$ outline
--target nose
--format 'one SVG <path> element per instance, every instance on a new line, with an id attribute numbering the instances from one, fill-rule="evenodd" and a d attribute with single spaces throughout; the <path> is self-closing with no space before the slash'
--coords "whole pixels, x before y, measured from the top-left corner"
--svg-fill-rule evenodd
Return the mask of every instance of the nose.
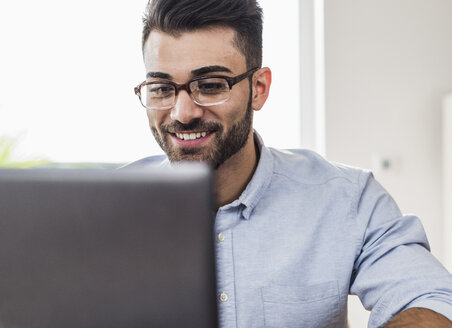
<path id="1" fill-rule="evenodd" d="M 204 109 L 196 104 L 194 102 L 190 96 L 185 90 L 181 90 L 179 93 L 174 106 L 171 110 L 171 114 L 170 115 L 171 119 L 179 121 L 180 123 L 187 124 L 191 122 L 192 120 L 201 118 L 204 114 Z"/>

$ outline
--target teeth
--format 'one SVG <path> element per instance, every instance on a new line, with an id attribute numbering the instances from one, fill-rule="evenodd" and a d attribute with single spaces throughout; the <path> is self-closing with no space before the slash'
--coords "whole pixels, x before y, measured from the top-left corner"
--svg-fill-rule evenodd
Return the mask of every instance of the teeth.
<path id="1" fill-rule="evenodd" d="M 191 134 L 185 133 L 176 133 L 176 135 L 179 139 L 184 140 L 194 140 L 198 139 L 207 135 L 207 132 L 203 132 L 199 133 L 200 132 L 196 133 L 189 133 Z"/>

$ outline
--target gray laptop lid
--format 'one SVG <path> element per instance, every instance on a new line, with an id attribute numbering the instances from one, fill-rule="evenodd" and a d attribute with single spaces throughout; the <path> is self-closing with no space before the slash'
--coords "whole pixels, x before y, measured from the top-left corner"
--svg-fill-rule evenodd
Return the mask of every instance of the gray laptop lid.
<path id="1" fill-rule="evenodd" d="M 78 328 L 187 327 L 216 327 L 216 302 L 213 239 L 213 217 L 211 177 L 208 168 L 196 165 L 172 169 L 122 170 L 118 171 L 96 170 L 32 170 L 28 171 L 0 170 L 0 328 L 45 328 L 53 327 Z"/>

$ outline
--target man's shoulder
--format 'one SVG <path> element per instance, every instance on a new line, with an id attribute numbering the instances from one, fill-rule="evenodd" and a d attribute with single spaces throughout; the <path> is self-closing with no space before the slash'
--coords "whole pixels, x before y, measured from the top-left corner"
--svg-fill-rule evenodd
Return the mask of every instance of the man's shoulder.
<path id="1" fill-rule="evenodd" d="M 167 155 L 158 155 L 154 156 L 150 156 L 127 164 L 120 168 L 123 169 L 136 169 L 150 167 L 163 166 L 168 160 L 166 156 Z"/>
<path id="2" fill-rule="evenodd" d="M 311 184 L 321 184 L 333 179 L 341 179 L 356 184 L 363 175 L 369 175 L 370 171 L 352 166 L 328 160 L 316 152 L 308 149 L 281 149 L 269 148 L 272 155 L 274 166 L 274 174 L 289 176 L 293 179 L 300 180 L 300 182 Z"/>

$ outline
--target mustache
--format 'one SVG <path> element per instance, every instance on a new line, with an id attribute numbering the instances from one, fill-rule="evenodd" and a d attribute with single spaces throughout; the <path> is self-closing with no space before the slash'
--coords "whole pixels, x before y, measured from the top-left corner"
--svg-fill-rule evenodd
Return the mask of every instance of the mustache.
<path id="1" fill-rule="evenodd" d="M 175 133 L 179 133 L 187 131 L 206 131 L 210 132 L 215 131 L 221 131 L 223 128 L 221 124 L 214 122 L 206 122 L 199 119 L 195 119 L 186 124 L 184 124 L 178 121 L 173 122 L 168 124 L 161 124 L 161 131 L 174 134 Z"/>

